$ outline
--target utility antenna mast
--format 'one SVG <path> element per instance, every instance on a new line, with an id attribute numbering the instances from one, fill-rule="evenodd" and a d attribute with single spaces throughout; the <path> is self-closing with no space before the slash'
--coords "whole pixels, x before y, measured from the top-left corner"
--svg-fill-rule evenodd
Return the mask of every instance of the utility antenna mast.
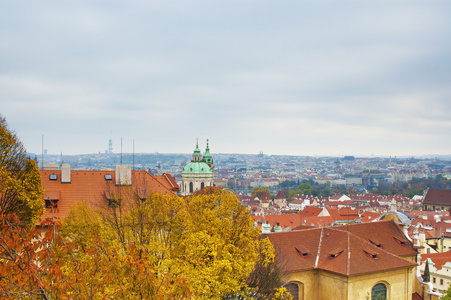
<path id="1" fill-rule="evenodd" d="M 41 170 L 43 170 L 44 160 L 44 135 L 42 135 L 42 141 L 41 146 L 42 144 L 41 161 Z"/>

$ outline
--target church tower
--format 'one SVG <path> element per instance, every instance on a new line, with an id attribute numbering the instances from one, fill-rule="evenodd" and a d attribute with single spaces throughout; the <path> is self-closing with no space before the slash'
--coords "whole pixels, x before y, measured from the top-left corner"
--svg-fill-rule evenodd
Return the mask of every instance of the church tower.
<path id="1" fill-rule="evenodd" d="M 196 143 L 196 147 L 193 154 L 192 159 L 183 169 L 181 175 L 182 180 L 181 183 L 181 196 L 185 196 L 193 194 L 193 193 L 202 189 L 207 186 L 214 186 L 213 165 L 213 160 L 209 149 L 208 140 L 207 142 L 207 146 L 205 154 L 203 157 L 201 152 L 198 146 L 198 140 Z"/>
<path id="2" fill-rule="evenodd" d="M 207 144 L 205 153 L 203 157 L 204 162 L 208 164 L 212 170 L 213 172 L 214 170 L 213 159 L 210 153 L 209 142 L 207 138 Z"/>

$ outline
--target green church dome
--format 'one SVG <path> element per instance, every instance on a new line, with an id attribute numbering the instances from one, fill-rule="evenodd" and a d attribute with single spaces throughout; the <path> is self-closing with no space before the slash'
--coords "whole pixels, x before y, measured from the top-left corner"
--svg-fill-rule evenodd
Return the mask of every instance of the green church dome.
<path id="1" fill-rule="evenodd" d="M 209 165 L 206 163 L 201 161 L 199 162 L 195 162 L 191 161 L 183 168 L 182 173 L 183 174 L 213 174 L 213 172 Z"/>

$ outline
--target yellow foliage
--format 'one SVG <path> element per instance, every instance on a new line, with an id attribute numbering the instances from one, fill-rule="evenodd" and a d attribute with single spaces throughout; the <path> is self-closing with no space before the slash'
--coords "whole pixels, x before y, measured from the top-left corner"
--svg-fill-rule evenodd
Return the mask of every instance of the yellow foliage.
<path id="1" fill-rule="evenodd" d="M 171 278 L 184 278 L 187 289 L 198 299 L 213 299 L 238 294 L 245 286 L 245 282 L 262 252 L 268 263 L 273 260 L 273 248 L 267 240 L 258 241 L 260 233 L 253 225 L 253 220 L 246 208 L 242 206 L 234 195 L 222 190 L 216 190 L 209 194 L 200 194 L 185 199 L 180 197 L 153 193 L 144 201 L 129 191 L 121 190 L 120 205 L 103 210 L 93 211 L 84 206 L 79 206 L 64 220 L 62 228 L 64 235 L 87 249 L 93 247 L 118 257 L 130 252 L 130 244 L 138 255 L 152 271 L 158 280 L 165 280 L 170 273 Z M 178 285 L 168 284 L 167 291 L 177 294 Z M 125 280 L 123 288 L 129 291 L 136 288 L 127 288 L 132 281 Z M 128 272 L 121 274 L 127 278 L 134 275 Z M 123 266 L 114 266 L 122 270 L 128 270 Z"/>

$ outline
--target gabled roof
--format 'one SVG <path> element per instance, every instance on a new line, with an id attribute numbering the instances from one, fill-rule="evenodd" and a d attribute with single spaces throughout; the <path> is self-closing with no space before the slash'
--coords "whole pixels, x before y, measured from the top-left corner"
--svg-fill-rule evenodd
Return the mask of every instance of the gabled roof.
<path id="1" fill-rule="evenodd" d="M 344 207 L 340 208 L 327 208 L 328 211 L 331 216 L 337 221 L 353 221 L 358 219 L 359 217 L 359 210 L 357 209 L 352 209 L 349 207 Z"/>
<path id="2" fill-rule="evenodd" d="M 445 190 L 429 189 L 427 192 L 425 197 L 423 201 L 423 204 L 432 205 L 444 205 L 448 206 L 451 205 L 451 190 Z"/>
<path id="3" fill-rule="evenodd" d="M 266 222 L 266 221 L 271 225 L 275 225 L 280 224 L 278 225 L 284 228 L 293 228 L 301 224 L 300 215 L 295 213 L 291 214 L 271 215 L 257 216 L 253 216 L 254 221 Z"/>
<path id="4" fill-rule="evenodd" d="M 264 192 L 261 196 L 260 198 L 259 196 L 259 200 L 272 200 L 270 196 L 267 192 Z"/>
<path id="5" fill-rule="evenodd" d="M 45 191 L 44 196 L 44 200 L 57 200 L 57 208 L 55 214 L 56 218 L 64 218 L 68 216 L 69 210 L 81 202 L 83 202 L 92 207 L 104 207 L 108 205 L 108 199 L 109 191 L 116 189 L 125 189 L 125 186 L 116 186 L 116 172 L 113 170 L 102 171 L 80 170 L 71 170 L 70 173 L 71 178 L 70 183 L 61 183 L 61 170 L 40 170 L 42 185 Z M 163 180 L 157 178 L 146 171 L 138 170 L 133 170 L 131 173 L 131 186 L 138 194 L 140 198 L 147 198 L 150 192 L 154 192 L 163 194 L 176 195 L 168 186 L 169 182 L 162 183 Z M 57 180 L 50 180 L 50 174 L 56 175 Z M 50 216 L 51 211 L 47 209 L 46 214 Z"/>
<path id="6" fill-rule="evenodd" d="M 322 209 L 318 207 L 314 206 L 306 206 L 303 210 L 299 212 L 302 218 L 313 216 L 318 216 L 322 211 Z"/>
<path id="7" fill-rule="evenodd" d="M 308 225 L 319 227 L 330 226 L 335 222 L 334 218 L 330 216 L 310 216 L 312 217 L 307 217 L 302 220 L 303 224 Z"/>
<path id="8" fill-rule="evenodd" d="M 430 259 L 434 264 L 435 268 L 438 270 L 440 270 L 443 266 L 447 262 L 451 264 L 451 251 L 447 251 L 449 252 L 438 253 L 422 254 L 421 257 L 421 263 L 423 263 L 426 259 Z"/>
<path id="9" fill-rule="evenodd" d="M 286 198 L 285 194 L 281 191 L 280 190 L 274 198 L 275 199 L 286 199 Z"/>
<path id="10" fill-rule="evenodd" d="M 416 254 L 413 246 L 406 237 L 402 235 L 393 222 L 379 222 L 375 223 L 366 223 L 344 226 L 317 228 L 286 232 L 273 233 L 264 235 L 270 239 L 274 246 L 279 259 L 286 260 L 280 262 L 284 267 L 283 271 L 288 273 L 312 269 L 320 269 L 347 276 L 383 271 L 400 268 L 414 267 L 416 264 L 399 256 Z M 378 234 L 371 234 L 371 230 L 377 230 Z M 397 246 L 392 243 L 397 243 Z"/>
<path id="11" fill-rule="evenodd" d="M 167 173 L 163 173 L 162 175 L 158 175 L 154 176 L 154 177 L 169 189 L 174 192 L 177 192 L 180 188 L 178 184 L 176 183 L 175 179 L 171 175 Z"/>

